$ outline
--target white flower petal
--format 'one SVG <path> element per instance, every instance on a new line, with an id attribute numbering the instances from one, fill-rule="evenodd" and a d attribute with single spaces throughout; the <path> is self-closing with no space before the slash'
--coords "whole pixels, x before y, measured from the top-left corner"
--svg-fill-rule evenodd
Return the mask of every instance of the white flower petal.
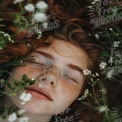
<path id="1" fill-rule="evenodd" d="M 46 14 L 42 13 L 36 13 L 33 18 L 35 19 L 33 20 L 36 20 L 38 22 L 43 22 L 47 21 L 47 17 Z"/>
<path id="2" fill-rule="evenodd" d="M 110 28 L 108 29 L 111 31 L 114 29 Z"/>
<path id="3" fill-rule="evenodd" d="M 110 57 L 108 62 L 111 63 L 113 63 L 113 57 Z"/>
<path id="4" fill-rule="evenodd" d="M 83 69 L 83 74 L 86 75 L 90 75 L 91 73 L 91 71 L 87 69 L 85 69 L 84 71 Z"/>
<path id="5" fill-rule="evenodd" d="M 17 113 L 20 115 L 21 115 L 27 111 L 23 109 L 19 110 Z"/>
<path id="6" fill-rule="evenodd" d="M 40 10 L 47 10 L 48 8 L 48 4 L 47 3 L 43 1 L 39 1 L 36 5 L 36 9 L 37 8 Z"/>
<path id="7" fill-rule="evenodd" d="M 120 42 L 118 41 L 114 41 L 113 46 L 114 47 L 119 47 Z"/>
<path id="8" fill-rule="evenodd" d="M 24 7 L 26 11 L 31 12 L 32 12 L 36 9 L 35 8 L 33 4 L 29 4 Z"/>
<path id="9" fill-rule="evenodd" d="M 21 102 L 21 105 L 25 105 L 27 103 L 25 102 Z"/>
<path id="10" fill-rule="evenodd" d="M 98 76 L 100 75 L 96 72 L 95 75 Z"/>
<path id="11" fill-rule="evenodd" d="M 99 64 L 101 71 L 103 68 L 104 70 L 107 65 L 107 63 L 105 62 L 102 62 Z"/>
<path id="12" fill-rule="evenodd" d="M 94 2 L 91 2 L 91 4 L 95 4 L 95 0 Z"/>
<path id="13" fill-rule="evenodd" d="M 25 0 L 15 0 L 13 3 L 15 4 L 21 2 Z"/>
<path id="14" fill-rule="evenodd" d="M 29 93 L 22 93 L 20 96 L 20 100 L 22 100 L 22 103 L 20 104 L 24 104 L 24 103 L 29 101 L 30 99 L 31 101 L 32 95 Z"/>
<path id="15" fill-rule="evenodd" d="M 99 108 L 99 112 L 103 112 L 107 110 L 107 107 L 106 106 L 102 106 Z"/>
<path id="16" fill-rule="evenodd" d="M 48 27 L 48 22 L 44 22 L 42 25 L 44 29 L 47 29 Z"/>
<path id="17" fill-rule="evenodd" d="M 113 73 L 114 75 L 114 70 L 113 69 L 109 71 L 106 76 L 108 78 L 112 78 Z"/>
<path id="18" fill-rule="evenodd" d="M 99 34 L 95 34 L 95 38 L 98 39 L 99 39 Z"/>
<path id="19" fill-rule="evenodd" d="M 13 113 L 9 115 L 7 120 L 10 122 L 12 122 L 16 120 L 17 118 L 17 117 L 16 113 Z"/>

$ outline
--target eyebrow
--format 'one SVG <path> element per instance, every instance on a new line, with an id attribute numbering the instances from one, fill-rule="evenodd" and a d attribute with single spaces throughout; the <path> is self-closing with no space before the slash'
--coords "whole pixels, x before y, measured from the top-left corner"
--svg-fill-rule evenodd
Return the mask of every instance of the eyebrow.
<path id="1" fill-rule="evenodd" d="M 51 59 L 55 59 L 53 58 L 55 57 L 47 53 L 40 51 L 34 51 L 34 53 L 37 53 L 42 55 Z"/>
<path id="2" fill-rule="evenodd" d="M 70 68 L 79 72 L 82 74 L 83 74 L 83 69 L 82 69 L 79 67 L 73 64 L 68 64 L 67 66 Z M 55 57 L 50 54 L 40 51 L 34 51 L 34 53 L 37 53 L 49 58 L 54 59 L 54 58 Z"/>
<path id="3" fill-rule="evenodd" d="M 83 73 L 83 69 L 82 69 L 79 67 L 73 64 L 68 64 L 67 66 L 74 70 L 79 71 L 82 75 Z"/>

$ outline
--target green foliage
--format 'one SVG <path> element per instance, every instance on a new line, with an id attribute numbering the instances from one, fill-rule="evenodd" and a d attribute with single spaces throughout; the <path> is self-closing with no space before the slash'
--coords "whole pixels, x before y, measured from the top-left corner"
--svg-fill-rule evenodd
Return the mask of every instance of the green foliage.
<path id="1" fill-rule="evenodd" d="M 13 44 L 13 41 L 8 33 L 6 33 L 2 31 L 0 31 L 0 49 L 2 49 L 6 47 L 7 47 L 7 46 L 11 41 Z"/>
<path id="2" fill-rule="evenodd" d="M 3 120 L 9 116 L 7 115 L 9 115 L 18 110 L 18 108 L 16 107 L 11 106 L 7 106 L 4 104 L 3 103 L 0 107 L 0 120 Z"/>
<path id="3" fill-rule="evenodd" d="M 24 92 L 26 87 L 30 86 L 28 85 L 33 85 L 35 82 L 35 80 L 31 79 L 29 79 L 25 74 L 21 77 L 23 78 L 19 81 L 20 80 L 15 80 L 11 83 L 7 83 L 7 87 L 11 89 L 11 93 L 3 92 L 5 91 L 0 91 L 0 96 L 7 95 L 14 96 L 18 94 L 20 93 L 18 92 Z"/>
<path id="4" fill-rule="evenodd" d="M 31 79 L 30 79 L 24 74 L 22 77 L 21 81 L 15 80 L 11 83 L 7 83 L 7 86 L 13 91 L 12 94 L 9 95 L 17 95 L 19 92 L 20 90 L 21 92 L 24 91 L 27 86 L 34 84 L 35 80 Z"/>
<path id="5" fill-rule="evenodd" d="M 114 122 L 121 122 L 122 120 L 122 104 L 117 105 L 116 107 L 112 108 L 111 112 L 110 110 L 111 117 L 111 121 Z"/>
<path id="6" fill-rule="evenodd" d="M 0 27 L 5 27 L 5 25 L 4 24 L 0 24 Z M 2 22 L 4 20 L 0 18 L 0 22 Z"/>

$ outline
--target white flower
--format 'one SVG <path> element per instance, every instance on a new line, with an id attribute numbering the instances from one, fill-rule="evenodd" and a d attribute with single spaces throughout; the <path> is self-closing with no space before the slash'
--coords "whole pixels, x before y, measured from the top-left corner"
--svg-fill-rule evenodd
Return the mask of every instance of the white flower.
<path id="1" fill-rule="evenodd" d="M 118 47 L 120 43 L 119 41 L 114 41 L 113 46 L 114 47 Z"/>
<path id="2" fill-rule="evenodd" d="M 27 102 L 31 100 L 32 96 L 30 93 L 22 93 L 20 97 L 20 100 L 22 100 L 21 104 L 25 104 Z"/>
<path id="3" fill-rule="evenodd" d="M 10 42 L 14 42 L 11 38 L 9 34 L 7 33 L 3 35 L 6 37 L 7 37 Z"/>
<path id="4" fill-rule="evenodd" d="M 104 70 L 107 65 L 107 63 L 105 62 L 102 62 L 99 64 L 101 71 L 103 68 Z"/>
<path id="5" fill-rule="evenodd" d="M 83 69 L 83 74 L 86 75 L 90 75 L 91 73 L 91 71 L 87 69 L 85 69 L 84 71 Z"/>
<path id="6" fill-rule="evenodd" d="M 0 88 L 4 87 L 5 84 L 5 80 L 4 79 L 0 79 Z"/>
<path id="7" fill-rule="evenodd" d="M 114 29 L 110 28 L 108 29 L 111 31 Z"/>
<path id="8" fill-rule="evenodd" d="M 13 42 L 14 42 L 11 38 L 9 34 L 2 31 L 0 31 L 0 34 L 4 35 L 3 36 L 8 38 L 8 41 Z"/>
<path id="9" fill-rule="evenodd" d="M 21 117 L 19 120 L 19 122 L 28 122 L 29 118 L 27 117 Z"/>
<path id="10" fill-rule="evenodd" d="M 91 4 L 95 4 L 95 1 L 94 1 L 92 2 L 91 3 Z"/>
<path id="11" fill-rule="evenodd" d="M 15 0 L 13 3 L 15 4 L 21 2 L 25 0 Z"/>
<path id="12" fill-rule="evenodd" d="M 23 109 L 19 110 L 17 113 L 20 115 L 21 115 L 27 111 Z"/>
<path id="13" fill-rule="evenodd" d="M 33 18 L 35 19 L 33 20 L 36 20 L 38 22 L 43 22 L 47 21 L 47 17 L 46 14 L 42 13 L 36 13 Z"/>
<path id="14" fill-rule="evenodd" d="M 44 22 L 42 25 L 44 29 L 47 29 L 48 27 L 48 22 Z"/>
<path id="15" fill-rule="evenodd" d="M 95 75 L 98 76 L 100 75 L 96 72 Z"/>
<path id="16" fill-rule="evenodd" d="M 96 34 L 94 35 L 96 39 L 99 39 L 99 34 Z"/>
<path id="17" fill-rule="evenodd" d="M 5 34 L 5 32 L 4 31 L 0 31 L 0 34 Z"/>
<path id="18" fill-rule="evenodd" d="M 106 111 L 107 110 L 107 106 L 101 106 L 99 109 L 99 111 L 100 113 Z"/>
<path id="19" fill-rule="evenodd" d="M 17 117 L 16 113 L 13 113 L 9 115 L 7 120 L 10 122 L 12 122 L 16 120 L 17 118 Z"/>
<path id="20" fill-rule="evenodd" d="M 79 100 L 83 100 L 88 96 L 89 92 L 89 90 L 87 88 L 84 93 L 84 95 L 83 95 L 79 98 L 77 99 Z"/>
<path id="21" fill-rule="evenodd" d="M 89 92 L 89 90 L 87 88 L 84 93 L 84 96 L 87 96 Z"/>
<path id="22" fill-rule="evenodd" d="M 114 70 L 112 69 L 109 71 L 108 72 L 106 76 L 107 78 L 111 78 L 114 73 Z"/>
<path id="23" fill-rule="evenodd" d="M 36 8 L 38 8 L 40 10 L 47 10 L 48 8 L 48 4 L 47 3 L 43 1 L 38 1 L 40 2 L 36 3 Z"/>
<path id="24" fill-rule="evenodd" d="M 93 7 L 92 6 L 88 6 L 89 9 Z"/>
<path id="25" fill-rule="evenodd" d="M 33 4 L 28 4 L 24 7 L 25 9 L 25 10 L 29 12 L 33 12 L 35 10 L 35 6 L 34 8 Z"/>
<path id="26" fill-rule="evenodd" d="M 42 36 L 41 32 L 40 34 L 39 32 L 38 35 L 37 39 L 40 39 Z"/>
<path id="27" fill-rule="evenodd" d="M 113 62 L 113 57 L 110 57 L 108 62 L 112 64 Z"/>

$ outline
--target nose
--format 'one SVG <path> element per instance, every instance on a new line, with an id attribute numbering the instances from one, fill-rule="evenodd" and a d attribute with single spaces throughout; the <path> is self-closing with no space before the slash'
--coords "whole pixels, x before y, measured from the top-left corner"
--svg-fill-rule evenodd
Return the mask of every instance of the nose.
<path id="1" fill-rule="evenodd" d="M 57 79 L 54 75 L 50 74 L 45 74 L 47 75 L 39 75 L 37 78 L 37 82 L 38 80 L 39 84 L 42 84 L 40 85 L 44 84 L 52 86 L 56 86 L 57 84 Z"/>

